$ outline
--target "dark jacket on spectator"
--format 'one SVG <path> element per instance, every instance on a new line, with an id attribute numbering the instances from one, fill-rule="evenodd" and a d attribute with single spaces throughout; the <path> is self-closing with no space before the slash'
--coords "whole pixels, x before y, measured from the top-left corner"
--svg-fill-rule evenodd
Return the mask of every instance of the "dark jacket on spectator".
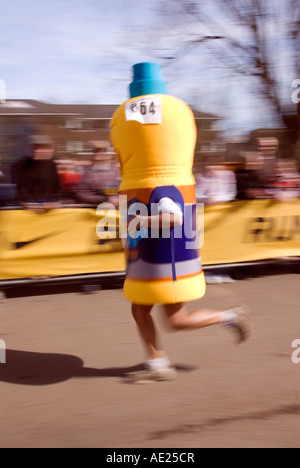
<path id="1" fill-rule="evenodd" d="M 240 169 L 242 170 L 237 171 L 236 175 L 237 183 L 237 199 L 244 200 L 252 198 L 248 194 L 248 190 L 263 189 L 264 187 L 259 174 L 254 170 Z"/>
<path id="2" fill-rule="evenodd" d="M 19 166 L 17 173 L 17 188 L 18 198 L 22 203 L 35 202 L 58 201 L 59 199 L 61 190 L 60 181 L 56 166 L 53 160 L 40 160 L 28 159 Z"/>

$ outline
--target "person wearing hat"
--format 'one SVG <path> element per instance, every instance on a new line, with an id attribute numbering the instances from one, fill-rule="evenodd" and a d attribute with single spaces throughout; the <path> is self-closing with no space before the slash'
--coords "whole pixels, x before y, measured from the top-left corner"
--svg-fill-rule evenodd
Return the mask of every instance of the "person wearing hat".
<path id="1" fill-rule="evenodd" d="M 17 175 L 17 193 L 18 199 L 25 209 L 41 214 L 49 210 L 60 207 L 59 200 L 61 189 L 59 175 L 54 160 L 54 142 L 47 136 L 39 135 L 32 138 L 33 156 L 22 163 Z"/>

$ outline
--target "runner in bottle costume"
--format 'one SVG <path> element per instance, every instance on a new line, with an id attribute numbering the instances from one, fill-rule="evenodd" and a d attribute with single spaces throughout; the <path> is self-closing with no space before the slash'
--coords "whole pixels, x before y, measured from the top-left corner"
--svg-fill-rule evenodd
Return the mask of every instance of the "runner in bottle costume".
<path id="1" fill-rule="evenodd" d="M 196 329 L 218 324 L 230 325 L 238 334 L 239 341 L 245 341 L 249 335 L 249 319 L 244 309 L 239 307 L 224 312 L 203 310 L 187 314 L 184 303 L 202 298 L 205 294 L 206 286 L 195 227 L 197 223 L 195 181 L 192 171 L 197 134 L 193 113 L 184 102 L 166 94 L 166 84 L 161 80 L 159 66 L 150 62 L 134 65 L 134 79 L 130 86 L 131 99 L 120 106 L 113 116 L 111 138 L 120 162 L 122 179 L 119 193 L 127 196 L 129 213 L 129 233 L 126 246 L 127 266 L 127 274 L 124 289 L 125 297 L 132 302 L 132 313 L 146 348 L 147 358 L 144 371 L 131 376 L 132 381 L 138 383 L 159 380 L 170 380 L 176 376 L 176 372 L 159 343 L 155 325 L 151 315 L 154 304 L 162 304 L 170 327 L 175 330 Z M 171 228 L 169 233 L 164 229 Z"/>

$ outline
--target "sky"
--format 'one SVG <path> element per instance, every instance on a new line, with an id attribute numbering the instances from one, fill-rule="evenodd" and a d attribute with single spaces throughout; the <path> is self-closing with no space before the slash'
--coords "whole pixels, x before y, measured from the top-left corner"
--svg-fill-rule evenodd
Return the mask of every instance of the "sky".
<path id="1" fill-rule="evenodd" d="M 168 85 L 169 93 L 179 97 L 200 110 L 224 116 L 223 130 L 234 134 L 243 133 L 258 126 L 271 125 L 273 120 L 258 98 L 250 97 L 249 89 L 254 85 L 248 79 L 232 76 L 212 58 L 216 54 L 212 47 L 193 49 L 178 60 L 165 59 L 177 53 L 184 43 L 200 33 L 207 34 L 212 32 L 209 24 L 202 24 L 190 17 L 188 21 L 177 22 L 181 6 L 165 0 L 0 0 L 0 80 L 5 80 L 8 99 L 34 99 L 47 102 L 64 103 L 119 104 L 128 99 L 128 87 L 132 77 L 132 64 L 144 61 L 155 61 L 161 64 L 163 76 Z M 233 23 L 230 27 L 234 36 L 247 41 L 245 30 Z M 222 12 L 210 10 L 213 15 L 220 18 L 220 28 L 214 25 L 214 34 L 222 34 Z M 287 84 L 297 77 L 287 75 Z M 275 32 L 270 24 L 270 40 Z M 280 32 L 277 27 L 274 40 Z M 207 2 L 208 8 L 212 9 L 211 2 Z"/>

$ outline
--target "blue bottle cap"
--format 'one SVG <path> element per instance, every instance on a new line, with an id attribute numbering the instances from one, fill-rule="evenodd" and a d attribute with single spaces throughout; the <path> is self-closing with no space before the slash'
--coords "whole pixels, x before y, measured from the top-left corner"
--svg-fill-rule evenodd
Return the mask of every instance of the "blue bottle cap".
<path id="1" fill-rule="evenodd" d="M 130 98 L 151 94 L 167 94 L 167 90 L 166 83 L 161 79 L 160 66 L 155 63 L 140 63 L 133 66 L 134 76 L 133 81 L 130 85 Z"/>

